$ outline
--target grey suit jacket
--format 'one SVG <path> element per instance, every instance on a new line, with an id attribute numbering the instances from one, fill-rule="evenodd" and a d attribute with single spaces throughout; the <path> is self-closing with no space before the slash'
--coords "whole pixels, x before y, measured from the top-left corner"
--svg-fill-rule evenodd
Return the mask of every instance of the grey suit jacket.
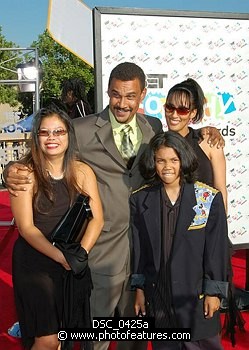
<path id="1" fill-rule="evenodd" d="M 140 173 L 138 165 L 140 156 L 155 133 L 162 131 L 162 125 L 159 119 L 147 116 L 141 114 L 137 114 L 137 122 L 143 135 L 142 142 L 131 169 L 127 169 L 126 165 L 117 148 L 114 141 L 111 124 L 109 118 L 109 109 L 107 106 L 101 113 L 74 120 L 74 124 L 77 140 L 80 158 L 91 166 L 96 175 L 99 189 L 104 211 L 104 218 L 105 222 L 104 227 L 98 240 L 89 255 L 89 264 L 93 272 L 106 275 L 117 275 L 129 261 L 130 257 L 130 249 L 129 228 L 130 220 L 129 197 L 133 190 L 138 188 L 145 182 Z"/>

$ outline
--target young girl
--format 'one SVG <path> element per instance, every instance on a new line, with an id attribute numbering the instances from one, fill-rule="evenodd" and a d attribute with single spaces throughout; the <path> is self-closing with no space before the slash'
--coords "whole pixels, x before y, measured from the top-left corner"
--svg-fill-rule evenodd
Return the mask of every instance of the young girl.
<path id="1" fill-rule="evenodd" d="M 227 223 L 224 205 L 221 193 L 217 190 L 207 185 L 195 181 L 195 172 L 198 165 L 196 156 L 186 140 L 178 133 L 169 131 L 154 136 L 151 141 L 142 161 L 141 168 L 147 179 L 155 180 L 152 185 L 146 186 L 135 192 L 131 197 L 132 228 L 134 247 L 134 272 L 132 276 L 132 286 L 136 288 L 136 296 L 135 309 L 137 315 L 140 313 L 155 317 L 156 328 L 191 328 L 191 342 L 152 341 L 153 349 L 223 349 L 219 339 L 220 323 L 220 317 L 219 313 L 220 297 L 225 297 L 228 285 L 227 278 L 228 248 Z"/>

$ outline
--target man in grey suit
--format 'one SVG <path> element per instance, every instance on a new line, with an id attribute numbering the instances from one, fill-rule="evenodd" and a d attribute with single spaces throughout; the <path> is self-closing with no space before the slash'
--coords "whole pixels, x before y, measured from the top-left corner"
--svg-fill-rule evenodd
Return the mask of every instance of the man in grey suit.
<path id="1" fill-rule="evenodd" d="M 93 317 L 114 316 L 115 309 L 120 316 L 135 316 L 134 307 L 134 293 L 130 291 L 129 285 L 130 269 L 130 248 L 129 225 L 130 221 L 129 198 L 133 190 L 141 186 L 144 182 L 138 167 L 139 159 L 146 146 L 155 133 L 162 131 L 162 126 L 159 119 L 137 113 L 140 104 L 146 95 L 145 80 L 145 75 L 142 69 L 133 63 L 125 62 L 115 67 L 111 73 L 108 86 L 109 104 L 101 113 L 78 119 L 74 122 L 80 157 L 91 166 L 96 175 L 103 206 L 105 222 L 101 235 L 89 255 L 89 264 L 91 269 L 94 288 L 91 297 L 91 308 Z M 124 159 L 121 153 L 123 128 L 127 124 L 131 126 L 130 138 L 135 152 L 135 157 L 131 160 Z M 146 348 L 144 343 L 121 342 L 117 348 L 133 349 Z M 96 349 L 108 349 L 108 343 L 95 344 Z"/>

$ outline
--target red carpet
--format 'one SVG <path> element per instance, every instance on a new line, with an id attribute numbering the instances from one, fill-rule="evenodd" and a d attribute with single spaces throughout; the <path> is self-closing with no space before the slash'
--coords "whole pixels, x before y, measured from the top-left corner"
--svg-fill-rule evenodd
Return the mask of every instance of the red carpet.
<path id="1" fill-rule="evenodd" d="M 13 245 L 17 236 L 17 230 L 13 230 L 6 226 L 0 226 L 0 310 L 1 314 L 0 319 L 0 350 L 23 350 L 20 339 L 14 338 L 7 335 L 7 330 L 17 319 L 14 305 L 12 284 L 11 267 L 11 258 Z M 236 344 L 235 348 L 231 345 L 230 340 L 223 337 L 222 342 L 225 350 L 245 350 L 249 349 L 249 312 L 242 312 L 243 317 L 246 322 L 245 327 L 246 332 L 236 331 Z M 233 257 L 232 261 L 234 273 L 234 282 L 236 287 L 240 288 L 244 288 L 245 284 L 245 250 L 237 251 Z M 11 221 L 12 217 L 9 205 L 9 199 L 6 191 L 0 191 L 0 221 Z M 115 350 L 115 343 L 111 343 L 109 350 Z M 147 350 L 151 349 L 150 344 Z"/>

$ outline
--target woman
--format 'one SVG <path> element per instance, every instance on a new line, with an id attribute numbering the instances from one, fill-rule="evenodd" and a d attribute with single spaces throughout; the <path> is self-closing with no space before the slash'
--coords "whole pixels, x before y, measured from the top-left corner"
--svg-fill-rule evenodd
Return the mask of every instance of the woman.
<path id="1" fill-rule="evenodd" d="M 214 350 L 222 349 L 219 336 L 220 326 L 219 308 L 221 296 L 225 297 L 228 285 L 227 279 L 228 251 L 227 220 L 223 201 L 221 193 L 212 187 L 199 182 L 195 182 L 195 171 L 198 165 L 196 157 L 191 147 L 183 137 L 177 133 L 169 131 L 153 137 L 144 155 L 142 167 L 146 178 L 153 180 L 153 184 L 140 189 L 131 196 L 131 212 L 134 253 L 134 272 L 132 276 L 132 286 L 136 288 L 136 295 L 135 310 L 137 315 L 141 314 L 155 317 L 155 324 L 157 328 L 191 328 L 191 342 L 152 341 L 152 349 L 210 349 Z"/>
<path id="2" fill-rule="evenodd" d="M 208 140 L 208 135 L 203 138 L 202 137 L 197 130 L 192 129 L 189 125 L 191 123 L 195 124 L 201 121 L 203 114 L 203 110 L 206 100 L 203 92 L 199 84 L 194 80 L 190 78 L 178 84 L 177 84 L 170 89 L 166 98 L 165 111 L 166 120 L 169 130 L 170 130 L 180 133 L 189 143 L 193 148 L 197 156 L 199 164 L 198 173 L 198 180 L 203 182 L 218 189 L 222 194 L 225 206 L 227 209 L 226 169 L 226 162 L 223 148 L 211 147 L 207 140 Z"/>
<path id="3" fill-rule="evenodd" d="M 75 149 L 75 136 L 71 120 L 65 112 L 54 107 L 39 110 L 35 117 L 31 137 L 31 148 L 28 154 L 22 159 L 22 163 L 29 167 L 32 181 L 26 187 L 26 191 L 20 192 L 17 197 L 11 195 L 11 208 L 20 234 L 15 244 L 13 252 L 13 282 L 16 306 L 20 324 L 22 339 L 27 349 L 38 350 L 46 349 L 56 350 L 59 346 L 57 330 L 61 327 L 62 313 L 62 278 L 65 270 L 70 270 L 70 266 L 61 251 L 53 245 L 50 238 L 54 228 L 66 212 L 78 193 L 82 193 L 88 196 L 93 217 L 90 221 L 80 243 L 83 250 L 89 253 L 100 233 L 103 225 L 103 214 L 95 176 L 90 167 L 86 164 L 76 160 Z"/>

